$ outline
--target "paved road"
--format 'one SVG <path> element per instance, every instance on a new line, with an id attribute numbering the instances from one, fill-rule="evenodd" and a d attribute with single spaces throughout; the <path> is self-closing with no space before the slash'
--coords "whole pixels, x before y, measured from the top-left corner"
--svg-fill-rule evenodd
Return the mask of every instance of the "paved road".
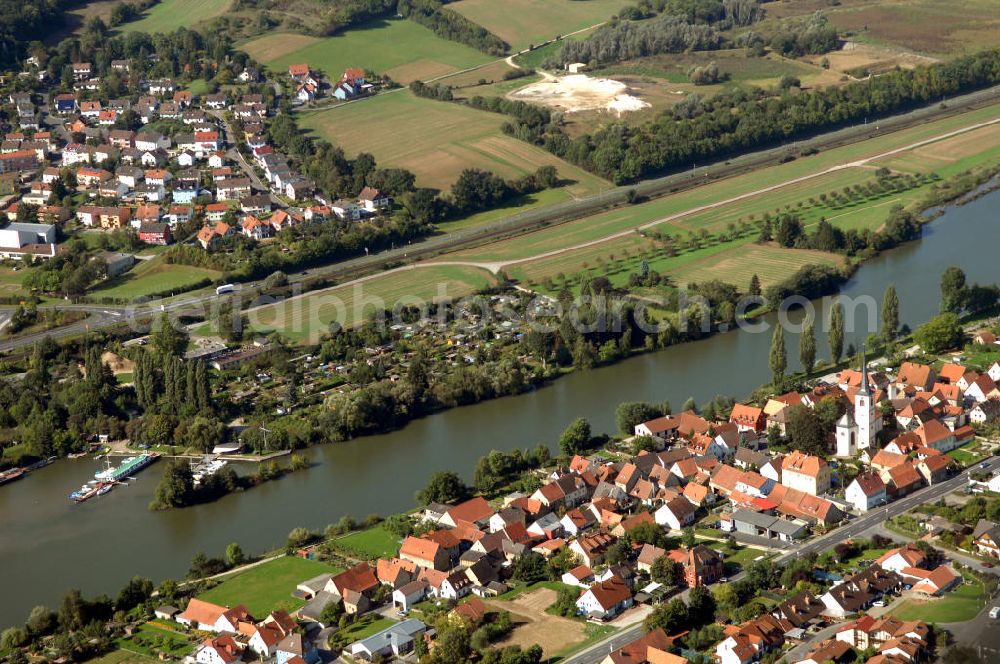
<path id="1" fill-rule="evenodd" d="M 977 465 L 960 473 L 946 481 L 920 490 L 903 499 L 893 502 L 885 508 L 876 510 L 850 520 L 847 524 L 823 536 L 815 538 L 798 546 L 794 550 L 772 559 L 772 564 L 778 566 L 801 555 L 812 553 L 818 554 L 839 542 L 859 537 L 867 532 L 880 528 L 882 523 L 888 519 L 902 514 L 918 504 L 936 501 L 941 497 L 966 485 L 970 470 L 991 472 L 1000 468 L 1000 458 L 994 457 L 984 463 L 988 466 L 984 469 Z M 565 660 L 565 664 L 596 664 L 604 659 L 608 653 L 638 638 L 642 633 L 642 625 L 637 625 L 621 632 Z M 732 578 L 733 582 L 743 577 L 742 573 Z M 997 648 L 1000 652 L 1000 633 L 997 637 Z"/>

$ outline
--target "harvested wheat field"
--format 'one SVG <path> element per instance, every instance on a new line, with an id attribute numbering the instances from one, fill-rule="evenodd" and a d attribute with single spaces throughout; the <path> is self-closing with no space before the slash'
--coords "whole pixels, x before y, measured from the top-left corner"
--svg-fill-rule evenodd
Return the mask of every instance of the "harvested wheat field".
<path id="1" fill-rule="evenodd" d="M 568 646 L 583 640 L 585 633 L 585 625 L 579 621 L 549 614 L 544 611 L 557 600 L 557 591 L 547 588 L 539 588 L 509 601 L 486 601 L 487 605 L 498 611 L 505 610 L 509 612 L 516 626 L 511 635 L 494 645 L 502 646 L 518 645 L 525 649 L 537 644 L 542 647 L 544 654 L 550 657 Z"/>

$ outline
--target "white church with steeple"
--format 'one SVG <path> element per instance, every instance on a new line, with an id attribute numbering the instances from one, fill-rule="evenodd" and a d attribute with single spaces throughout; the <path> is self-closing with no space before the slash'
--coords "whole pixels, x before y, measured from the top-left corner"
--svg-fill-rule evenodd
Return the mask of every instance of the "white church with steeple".
<path id="1" fill-rule="evenodd" d="M 836 438 L 837 456 L 844 457 L 854 456 L 861 450 L 871 448 L 882 428 L 882 419 L 877 410 L 877 404 L 871 389 L 865 356 L 862 349 L 861 385 L 854 397 L 854 403 L 853 414 L 850 409 L 837 421 L 836 428 Z"/>

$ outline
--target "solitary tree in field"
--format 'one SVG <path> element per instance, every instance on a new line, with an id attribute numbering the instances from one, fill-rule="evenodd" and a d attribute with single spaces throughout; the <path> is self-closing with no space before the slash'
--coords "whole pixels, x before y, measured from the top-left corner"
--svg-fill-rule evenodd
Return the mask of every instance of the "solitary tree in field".
<path id="1" fill-rule="evenodd" d="M 887 345 L 893 342 L 897 338 L 899 327 L 899 302 L 895 286 L 890 284 L 887 288 L 884 296 L 881 315 L 882 328 L 881 334 L 883 342 Z"/>
<path id="2" fill-rule="evenodd" d="M 831 361 L 835 364 L 839 362 L 843 353 L 844 335 L 844 316 L 843 305 L 839 302 L 835 304 L 831 313 L 830 326 L 828 333 L 828 339 L 831 355 Z"/>
<path id="3" fill-rule="evenodd" d="M 783 380 L 787 364 L 787 356 L 785 346 L 783 330 L 779 324 L 775 328 L 770 351 L 769 366 L 772 371 L 774 384 L 779 385 Z"/>
<path id="4" fill-rule="evenodd" d="M 760 280 L 756 272 L 751 278 L 748 290 L 748 294 L 754 297 L 759 297 L 762 291 L 761 286 Z"/>
<path id="5" fill-rule="evenodd" d="M 815 366 L 816 356 L 816 342 L 814 324 L 811 320 L 801 334 L 799 354 L 800 360 L 806 373 L 810 373 Z"/>

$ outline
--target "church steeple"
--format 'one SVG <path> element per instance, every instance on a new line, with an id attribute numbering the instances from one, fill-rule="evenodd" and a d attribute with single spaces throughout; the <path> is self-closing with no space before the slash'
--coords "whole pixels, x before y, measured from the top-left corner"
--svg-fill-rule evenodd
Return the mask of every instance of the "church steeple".
<path id="1" fill-rule="evenodd" d="M 867 370 L 866 353 L 864 345 L 862 345 L 861 385 L 858 394 L 868 396 L 870 396 L 869 376 Z"/>

